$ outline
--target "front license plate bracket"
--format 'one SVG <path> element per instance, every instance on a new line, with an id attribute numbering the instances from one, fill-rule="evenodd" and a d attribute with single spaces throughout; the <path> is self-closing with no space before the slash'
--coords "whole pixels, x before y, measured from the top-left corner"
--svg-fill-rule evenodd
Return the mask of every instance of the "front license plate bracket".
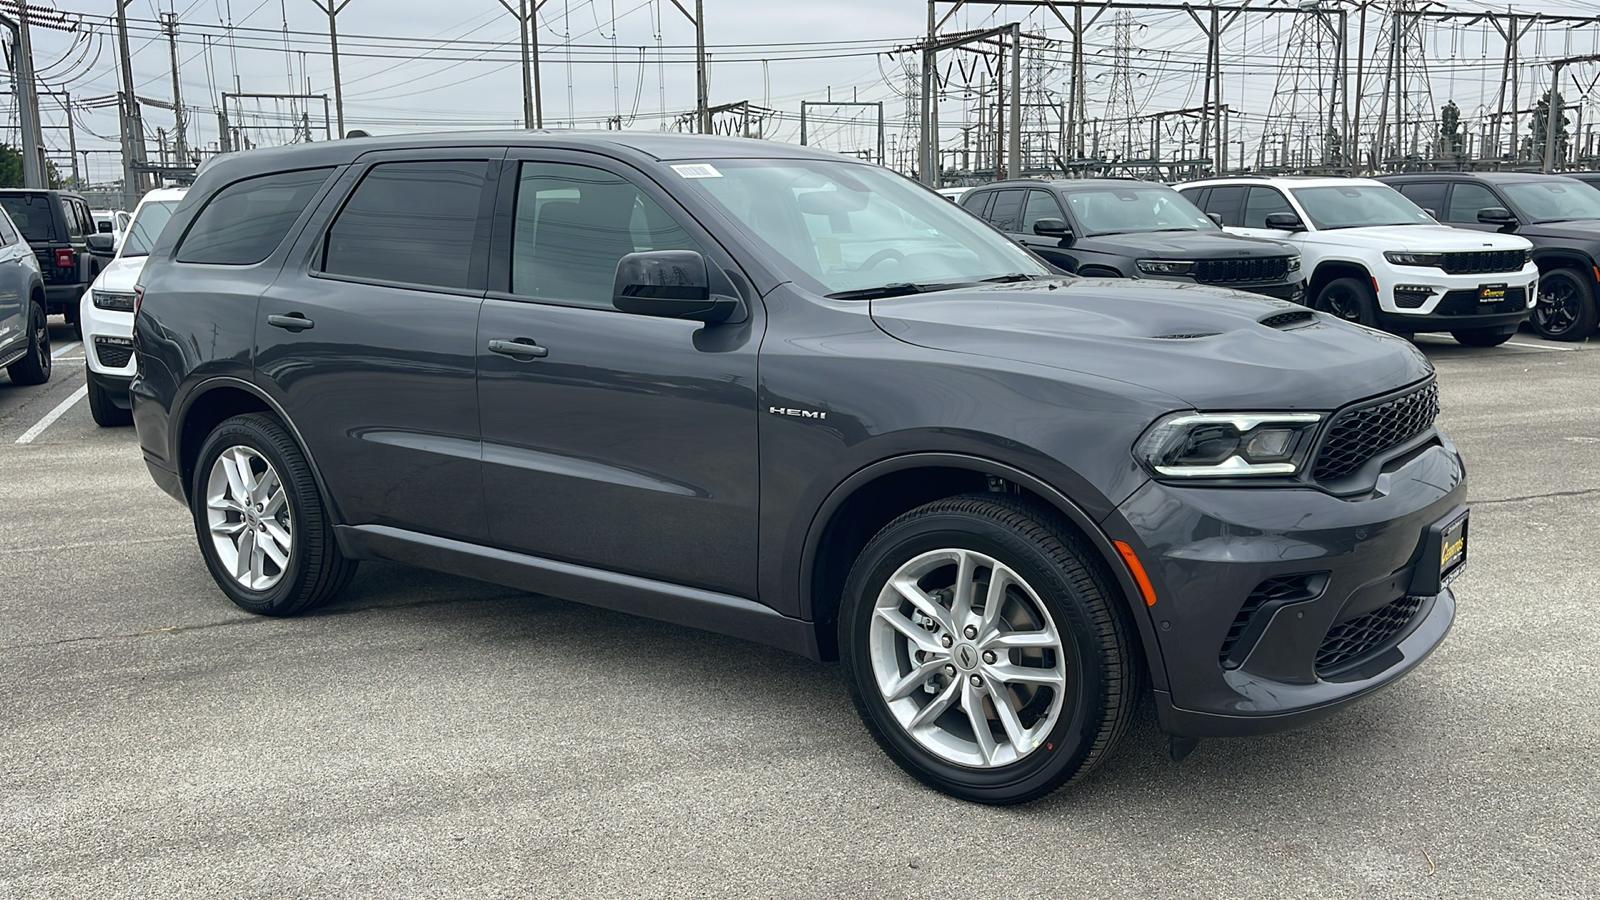
<path id="1" fill-rule="evenodd" d="M 1435 596 L 1463 571 L 1467 558 L 1469 516 L 1467 508 L 1461 507 L 1436 522 L 1425 531 L 1419 558 L 1416 563 L 1409 592 L 1413 596 Z"/>

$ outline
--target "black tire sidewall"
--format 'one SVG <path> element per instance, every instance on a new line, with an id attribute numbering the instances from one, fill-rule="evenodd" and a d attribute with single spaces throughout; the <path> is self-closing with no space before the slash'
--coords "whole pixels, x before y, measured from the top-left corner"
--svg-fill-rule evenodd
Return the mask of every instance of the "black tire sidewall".
<path id="1" fill-rule="evenodd" d="M 1317 308 L 1341 320 L 1377 328 L 1376 296 L 1370 285 L 1358 278 L 1347 277 L 1334 280 L 1324 287 L 1317 298 Z M 1333 311 L 1326 299 L 1335 289 L 1347 286 L 1354 294 L 1360 307 L 1358 320 L 1347 319 Z"/>
<path id="2" fill-rule="evenodd" d="M 262 416 L 250 415 L 226 420 L 215 428 L 203 444 L 195 467 L 190 497 L 191 514 L 204 560 L 218 586 L 237 605 L 252 613 L 274 616 L 291 615 L 299 611 L 309 575 L 307 530 L 311 523 L 321 518 L 323 514 L 314 482 L 307 487 L 297 475 L 306 470 L 302 459 L 299 466 L 285 458 L 285 448 L 299 455 L 286 435 Z M 294 529 L 288 564 L 282 578 L 266 591 L 252 591 L 237 582 L 222 564 L 212 544 L 206 506 L 207 485 L 212 466 L 224 450 L 241 445 L 258 452 L 273 466 L 284 489 Z"/>
<path id="3" fill-rule="evenodd" d="M 1570 281 L 1580 308 L 1571 326 L 1559 331 L 1549 331 L 1540 325 L 1536 316 L 1530 316 L 1529 324 L 1535 333 L 1546 340 L 1566 341 L 1581 340 L 1595 330 L 1597 312 L 1595 304 L 1594 290 L 1574 269 L 1558 268 L 1543 273 L 1535 286 L 1535 292 L 1542 292 L 1546 279 L 1566 279 Z"/>
<path id="4" fill-rule="evenodd" d="M 1062 574 L 1043 551 L 1002 524 L 979 515 L 949 511 L 890 525 L 864 549 L 847 582 L 841 617 L 841 656 L 855 701 L 884 750 L 922 782 L 938 790 L 975 802 L 1003 803 L 1043 795 L 1073 777 L 1091 751 L 1105 719 L 1105 677 L 1087 613 Z M 984 553 L 1009 565 L 1031 585 L 1048 610 L 1064 640 L 1067 669 L 1072 679 L 1060 719 L 1042 746 L 1012 765 L 991 769 L 974 769 L 945 761 L 923 748 L 900 727 L 878 690 L 871 666 L 868 632 L 876 597 L 887 579 L 901 564 L 922 552 L 955 546 Z"/>

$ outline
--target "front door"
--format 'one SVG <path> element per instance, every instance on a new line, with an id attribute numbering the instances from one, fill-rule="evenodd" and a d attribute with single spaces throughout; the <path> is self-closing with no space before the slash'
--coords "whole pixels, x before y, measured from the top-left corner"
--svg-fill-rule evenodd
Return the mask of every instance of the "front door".
<path id="1" fill-rule="evenodd" d="M 489 296 L 483 308 L 477 342 L 485 486 L 492 543 L 503 549 L 752 598 L 755 590 L 758 474 L 756 385 L 757 357 L 764 321 L 757 297 L 746 295 L 751 315 L 742 323 L 714 325 L 622 313 L 611 305 L 616 262 L 625 254 L 643 250 L 690 249 L 706 253 L 710 266 L 732 271 L 733 262 L 657 184 L 629 167 L 582 153 L 514 150 L 503 171 Z"/>
<path id="2" fill-rule="evenodd" d="M 26 345 L 31 268 L 28 264 L 31 253 L 7 218 L 0 212 L 0 355 L 9 355 L 7 351 Z"/>

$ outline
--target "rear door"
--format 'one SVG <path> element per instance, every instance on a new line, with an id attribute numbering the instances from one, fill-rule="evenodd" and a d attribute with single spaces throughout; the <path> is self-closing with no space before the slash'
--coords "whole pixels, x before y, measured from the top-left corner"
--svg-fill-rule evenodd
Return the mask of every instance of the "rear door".
<path id="1" fill-rule="evenodd" d="M 757 356 L 765 321 L 758 298 L 745 291 L 750 316 L 744 323 L 715 325 L 623 313 L 611 305 L 616 262 L 627 252 L 689 248 L 706 254 L 711 268 L 738 273 L 733 260 L 660 185 L 634 168 L 588 153 L 512 149 L 502 176 L 491 281 L 477 340 L 485 484 L 492 544 L 505 549 L 754 599 L 759 472 L 757 434 Z M 530 348 L 522 355 L 507 355 L 508 344 Z"/>
<path id="2" fill-rule="evenodd" d="M 26 259 L 31 253 L 4 212 L 0 210 L 0 356 L 8 356 L 27 336 L 27 321 L 31 270 Z"/>
<path id="3" fill-rule="evenodd" d="M 458 150 L 372 153 L 347 170 L 313 216 L 279 277 L 260 300 L 255 329 L 257 381 L 283 403 L 321 470 L 345 523 L 382 525 L 479 542 L 485 533 L 477 411 L 475 342 L 486 273 L 493 191 L 503 150 Z"/>

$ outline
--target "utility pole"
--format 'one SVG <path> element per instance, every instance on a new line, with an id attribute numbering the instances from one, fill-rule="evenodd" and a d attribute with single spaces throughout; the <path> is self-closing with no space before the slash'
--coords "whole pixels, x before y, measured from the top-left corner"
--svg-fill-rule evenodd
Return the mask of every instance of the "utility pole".
<path id="1" fill-rule="evenodd" d="M 928 0 L 928 32 L 927 41 L 922 53 L 921 86 L 921 132 L 919 146 L 918 174 L 922 183 L 931 187 L 938 187 L 939 183 L 937 172 L 937 151 L 938 137 L 931 113 L 937 104 L 936 91 L 936 51 L 935 46 L 937 25 L 934 0 Z"/>
<path id="2" fill-rule="evenodd" d="M 337 130 L 337 136 L 341 138 L 345 135 L 345 125 L 342 101 L 342 86 L 339 61 L 339 52 L 337 34 L 337 15 L 349 4 L 349 0 L 311 0 L 315 6 L 328 15 L 332 68 L 332 72 Z"/>
<path id="3" fill-rule="evenodd" d="M 518 0 L 515 8 L 508 0 L 499 0 L 500 4 L 518 21 L 523 87 L 523 115 L 524 127 L 529 129 L 542 128 L 542 93 L 540 81 L 539 50 L 537 13 L 547 0 Z"/>
<path id="4" fill-rule="evenodd" d="M 1569 64 L 1600 61 L 1600 55 L 1587 55 L 1554 60 L 1550 92 L 1545 112 L 1543 158 L 1542 172 L 1547 173 L 1553 172 L 1557 166 L 1555 158 L 1558 132 L 1562 123 L 1563 111 L 1559 91 L 1561 70 Z"/>
<path id="5" fill-rule="evenodd" d="M 24 188 L 48 188 L 42 154 L 42 140 L 39 125 L 39 109 L 32 60 L 28 9 L 26 3 L 17 3 L 17 20 L 0 18 L 13 33 L 17 49 L 14 72 L 21 130 Z"/>
<path id="6" fill-rule="evenodd" d="M 700 133 L 707 134 L 712 132 L 705 44 L 703 0 L 695 0 L 694 22 L 696 30 L 697 101 L 698 120 Z"/>
<path id="7" fill-rule="evenodd" d="M 116 0 L 116 12 L 122 87 L 121 103 L 124 180 L 124 207 L 132 210 L 143 195 L 145 175 L 141 167 L 147 161 L 141 113 L 134 86 L 126 18 L 126 8 L 133 0 Z"/>
<path id="8" fill-rule="evenodd" d="M 1022 177 L 1021 160 L 1021 110 L 1022 106 L 1021 85 L 1021 23 L 1017 22 L 1011 25 L 1011 44 L 1010 95 L 1007 154 L 1007 178 L 1014 179 Z"/>
<path id="9" fill-rule="evenodd" d="M 174 138 L 173 148 L 176 166 L 189 166 L 186 137 L 185 120 L 181 97 L 179 66 L 176 40 L 177 32 L 177 17 L 175 13 L 169 12 L 160 14 L 161 25 L 168 38 L 171 58 L 171 69 L 173 94 Z"/>

